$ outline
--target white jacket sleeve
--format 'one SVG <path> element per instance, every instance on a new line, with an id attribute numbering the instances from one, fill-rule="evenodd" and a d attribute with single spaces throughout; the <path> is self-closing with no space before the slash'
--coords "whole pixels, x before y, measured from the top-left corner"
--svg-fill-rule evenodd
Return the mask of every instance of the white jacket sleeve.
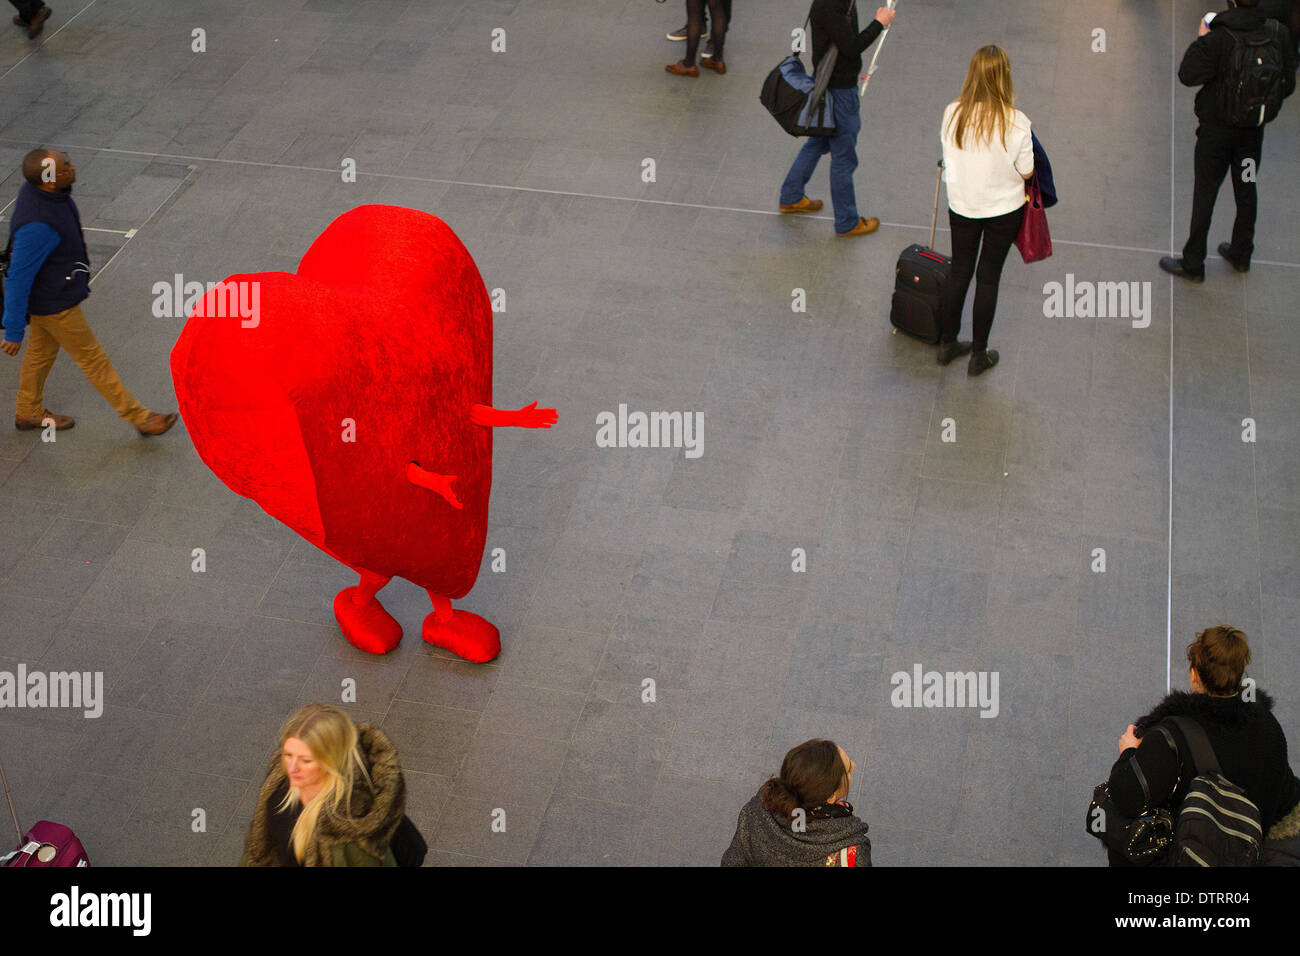
<path id="1" fill-rule="evenodd" d="M 1018 113 L 1018 117 L 1023 118 L 1023 130 L 1017 127 L 1016 132 L 1020 138 L 1020 149 L 1014 161 L 1015 168 L 1020 175 L 1026 176 L 1032 173 L 1034 169 L 1034 160 L 1030 119 L 1022 113 Z"/>

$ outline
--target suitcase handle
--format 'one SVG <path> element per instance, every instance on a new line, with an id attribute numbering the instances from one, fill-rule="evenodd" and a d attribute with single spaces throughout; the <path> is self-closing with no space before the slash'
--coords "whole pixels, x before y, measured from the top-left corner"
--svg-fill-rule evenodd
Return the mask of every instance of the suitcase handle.
<path id="1" fill-rule="evenodd" d="M 937 164 L 936 184 L 935 188 L 934 205 L 929 237 L 928 247 L 934 249 L 934 240 L 937 222 L 937 213 L 939 201 L 940 185 L 945 162 L 940 158 Z"/>

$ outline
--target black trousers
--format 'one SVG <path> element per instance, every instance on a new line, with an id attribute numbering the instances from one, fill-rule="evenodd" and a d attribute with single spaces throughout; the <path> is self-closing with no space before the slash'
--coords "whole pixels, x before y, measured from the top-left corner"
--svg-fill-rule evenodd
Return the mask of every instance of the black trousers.
<path id="1" fill-rule="evenodd" d="M 1194 161 L 1195 178 L 1190 233 L 1183 250 L 1183 263 L 1188 270 L 1197 271 L 1203 268 L 1207 252 L 1208 235 L 1213 211 L 1224 177 L 1230 173 L 1236 204 L 1236 213 L 1230 246 L 1233 259 L 1247 264 L 1251 258 L 1257 211 L 1257 191 L 1254 179 L 1259 167 L 1262 149 L 1263 127 L 1237 128 L 1202 124 L 1198 127 Z M 1247 167 L 1243 168 L 1245 160 L 1253 160 Z"/>
<path id="2" fill-rule="evenodd" d="M 952 342 L 958 338 L 965 298 L 973 276 L 976 284 L 973 312 L 973 331 L 972 348 L 977 351 L 986 350 L 996 307 L 999 281 L 1006 257 L 1019 231 L 1024 212 L 1024 205 L 1011 212 L 1000 216 L 979 219 L 965 217 L 949 209 L 949 218 L 952 235 L 952 266 L 943 313 L 943 323 L 940 333 L 941 341 Z"/>

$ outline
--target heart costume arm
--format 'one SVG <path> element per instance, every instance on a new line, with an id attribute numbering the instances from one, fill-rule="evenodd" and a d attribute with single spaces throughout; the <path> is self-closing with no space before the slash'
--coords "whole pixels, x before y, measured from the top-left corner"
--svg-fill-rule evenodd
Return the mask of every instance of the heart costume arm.
<path id="1" fill-rule="evenodd" d="M 538 409 L 535 402 L 525 407 L 517 410 L 502 410 L 476 403 L 471 406 L 470 415 L 471 422 L 480 426 L 495 427 L 549 428 L 559 420 L 555 409 Z"/>
<path id="2" fill-rule="evenodd" d="M 440 495 L 455 509 L 462 509 L 463 505 L 451 488 L 451 482 L 455 481 L 458 476 L 437 474 L 425 470 L 416 461 L 412 461 L 407 464 L 406 477 L 411 483 L 432 491 Z"/>

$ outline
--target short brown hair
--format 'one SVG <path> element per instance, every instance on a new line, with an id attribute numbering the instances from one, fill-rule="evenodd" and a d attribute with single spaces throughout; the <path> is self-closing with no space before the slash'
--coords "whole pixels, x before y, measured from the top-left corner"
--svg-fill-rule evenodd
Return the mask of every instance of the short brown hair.
<path id="1" fill-rule="evenodd" d="M 790 821 L 796 808 L 810 808 L 824 804 L 845 780 L 847 768 L 835 743 L 825 739 L 813 739 L 793 747 L 784 758 L 779 776 L 770 778 L 763 786 L 761 793 L 764 808 Z"/>
<path id="2" fill-rule="evenodd" d="M 1251 656 L 1246 635 L 1237 628 L 1228 626 L 1214 626 L 1204 630 L 1187 647 L 1187 658 L 1190 666 L 1195 669 L 1207 692 L 1214 695 L 1225 696 L 1237 693 Z"/>

